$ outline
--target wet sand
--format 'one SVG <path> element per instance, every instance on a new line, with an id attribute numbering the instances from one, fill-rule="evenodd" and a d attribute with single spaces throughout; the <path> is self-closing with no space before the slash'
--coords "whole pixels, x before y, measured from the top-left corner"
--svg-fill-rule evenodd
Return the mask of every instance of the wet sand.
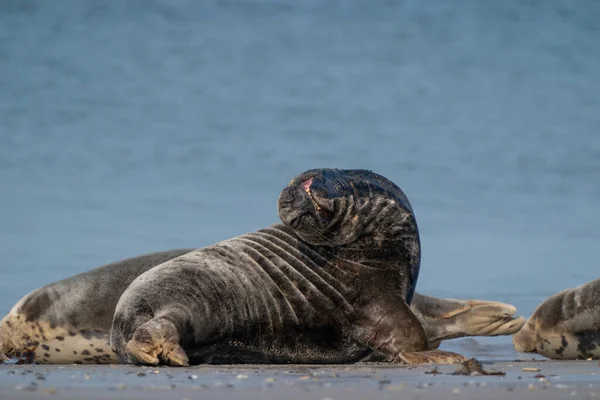
<path id="1" fill-rule="evenodd" d="M 600 398 L 600 367 L 598 361 L 533 361 L 482 362 L 485 369 L 505 372 L 505 376 L 461 376 L 451 375 L 456 366 L 439 366 L 436 371 L 430 366 L 409 367 L 386 364 L 358 364 L 346 366 L 306 365 L 289 365 L 201 366 L 186 368 L 118 366 L 80 366 L 6 365 L 0 366 L 0 396 L 1 400 L 49 398 L 74 399 L 116 399 L 120 398 L 137 399 L 209 399 L 328 399 L 391 399 L 400 397 L 410 399 L 529 399 Z M 523 368 L 540 369 L 529 371 Z"/>

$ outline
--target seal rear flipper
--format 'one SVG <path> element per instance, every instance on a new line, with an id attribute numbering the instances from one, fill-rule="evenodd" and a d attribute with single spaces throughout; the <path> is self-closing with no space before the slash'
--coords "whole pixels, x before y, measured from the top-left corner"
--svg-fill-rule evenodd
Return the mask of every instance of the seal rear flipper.
<path id="1" fill-rule="evenodd" d="M 420 320 L 427 334 L 428 340 L 432 347 L 437 347 L 441 341 L 468 336 L 490 336 L 511 335 L 519 331 L 525 323 L 525 319 L 521 317 L 514 317 L 517 309 L 513 306 L 505 303 L 489 301 L 473 300 L 440 299 L 415 293 L 411 306 L 411 309 Z"/>
<path id="2" fill-rule="evenodd" d="M 6 336 L 4 327 L 2 326 L 2 322 L 0 322 L 0 364 L 8 362 L 11 358 L 10 356 L 13 351 L 13 346 L 10 345 L 8 341 Z"/>
<path id="3" fill-rule="evenodd" d="M 35 346 L 31 344 L 22 343 L 19 345 L 15 342 L 15 338 L 21 336 L 15 327 L 17 325 L 13 315 L 10 313 L 0 320 L 0 363 L 28 363 L 33 362 L 33 353 L 32 349 L 35 350 Z"/>

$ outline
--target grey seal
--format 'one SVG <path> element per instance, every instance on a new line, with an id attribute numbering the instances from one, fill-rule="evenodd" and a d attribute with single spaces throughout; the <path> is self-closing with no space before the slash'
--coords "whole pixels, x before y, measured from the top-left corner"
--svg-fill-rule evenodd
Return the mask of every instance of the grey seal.
<path id="1" fill-rule="evenodd" d="M 412 364 L 435 363 L 440 364 L 462 362 L 465 358 L 455 353 L 433 349 L 423 324 L 409 306 L 413 299 L 420 268 L 421 248 L 416 219 L 409 201 L 401 189 L 385 177 L 366 170 L 315 169 L 304 172 L 292 180 L 279 196 L 278 209 L 281 223 L 187 253 L 148 270 L 135 279 L 123 293 L 116 306 L 110 336 L 111 347 L 121 362 L 154 365 L 161 363 L 178 366 L 224 359 L 237 354 L 251 354 L 254 362 L 277 363 L 348 363 L 362 360 L 375 352 L 381 354 L 386 361 Z M 508 317 L 510 327 L 515 327 L 515 321 Z"/>
<path id="2" fill-rule="evenodd" d="M 41 364 L 94 363 L 116 363 L 116 358 L 109 345 L 109 333 L 115 307 L 121 295 L 133 280 L 148 269 L 186 253 L 193 249 L 182 249 L 153 253 L 127 259 L 100 267 L 39 288 L 26 295 L 12 307 L 10 311 L 0 322 L 0 360 L 27 355 L 34 361 Z"/>
<path id="3" fill-rule="evenodd" d="M 28 355 L 32 361 L 41 364 L 88 364 L 92 363 L 109 364 L 118 362 L 109 344 L 109 334 L 115 307 L 121 295 L 133 280 L 144 271 L 196 249 L 176 249 L 146 254 L 112 263 L 39 288 L 24 296 L 0 322 L 0 360 Z M 522 318 L 513 318 L 517 310 L 511 305 L 499 302 L 476 300 L 442 299 L 415 293 L 410 306 L 423 325 L 431 346 L 436 347 L 444 340 L 468 336 L 508 335 L 517 331 L 524 322 Z M 248 362 L 252 362 L 252 354 L 239 354 Z M 235 361 L 231 354 L 227 362 Z M 378 360 L 377 356 L 371 356 L 369 360 Z"/>
<path id="4" fill-rule="evenodd" d="M 516 350 L 520 352 L 536 353 L 552 359 L 600 359 L 600 278 L 577 287 L 564 290 L 551 296 L 539 305 L 518 333 L 513 336 L 513 343 Z"/>
<path id="5" fill-rule="evenodd" d="M 156 266 L 190 252 L 196 249 L 177 249 L 143 255 L 115 262 L 39 288 L 23 297 L 0 322 L 0 360 L 27 355 L 37 363 L 45 364 L 82 363 L 116 363 L 117 359 L 109 344 L 109 333 L 115 308 L 120 297 L 132 281 L 144 272 Z M 512 318 L 517 309 L 508 304 L 477 300 L 440 299 L 415 293 L 410 306 L 424 327 L 430 347 L 437 347 L 441 341 L 464 336 L 497 335 L 507 335 L 516 332 L 525 321 L 521 318 Z M 252 352 L 244 353 L 238 350 L 221 359 L 226 363 L 241 359 L 251 362 L 256 355 Z M 219 362 L 218 358 L 212 358 L 212 362 Z"/>

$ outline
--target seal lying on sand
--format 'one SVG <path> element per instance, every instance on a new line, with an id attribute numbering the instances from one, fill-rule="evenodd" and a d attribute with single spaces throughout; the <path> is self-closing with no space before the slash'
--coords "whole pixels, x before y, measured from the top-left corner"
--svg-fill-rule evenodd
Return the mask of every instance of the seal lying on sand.
<path id="1" fill-rule="evenodd" d="M 182 249 L 144 255 L 110 264 L 89 271 L 45 286 L 35 290 L 23 297 L 0 322 L 0 359 L 10 357 L 20 357 L 26 353 L 33 352 L 35 362 L 47 364 L 86 363 L 116 363 L 116 358 L 109 345 L 109 333 L 115 307 L 121 295 L 133 280 L 148 269 L 186 253 L 193 249 Z"/>
<path id="2" fill-rule="evenodd" d="M 19 301 L 0 323 L 0 361 L 3 356 L 18 357 L 32 349 L 36 363 L 117 363 L 116 356 L 111 350 L 108 341 L 114 310 L 121 295 L 134 279 L 151 268 L 190 252 L 195 249 L 178 249 L 139 256 L 114 263 L 47 285 L 32 292 Z M 424 327 L 430 346 L 436 347 L 440 341 L 464 336 L 487 335 L 503 335 L 515 333 L 525 321 L 521 318 L 512 318 L 516 311 L 515 307 L 503 303 L 472 300 L 439 299 L 415 293 L 410 306 Z M 254 362 L 254 352 L 245 353 L 236 347 L 237 352 L 222 357 L 223 362 L 245 361 Z M 211 362 L 220 362 L 213 354 Z M 205 350 L 202 357 L 209 357 Z"/>
<path id="3" fill-rule="evenodd" d="M 420 243 L 416 221 L 410 204 L 403 192 L 389 180 L 370 171 L 318 169 L 305 172 L 294 179 L 282 192 L 277 203 L 282 223 L 190 252 L 155 267 L 136 278 L 120 297 L 115 312 L 111 332 L 111 347 L 121 361 L 129 363 L 189 365 L 188 353 L 197 355 L 196 362 L 206 362 L 240 352 L 255 354 L 255 362 L 281 363 L 343 363 L 359 361 L 375 350 L 385 356 L 388 361 L 412 364 L 433 363 L 443 364 L 466 361 L 460 354 L 431 349 L 423 325 L 409 307 L 414 294 L 420 266 Z"/>
<path id="4" fill-rule="evenodd" d="M 515 349 L 520 352 L 534 352 L 552 359 L 600 359 L 600 279 L 574 288 L 565 290 L 553 295 L 539 305 L 523 327 L 513 338 Z"/>
<path id="5" fill-rule="evenodd" d="M 121 295 L 135 278 L 148 269 L 196 249 L 179 249 L 148 254 L 116 262 L 45 286 L 33 291 L 18 302 L 0 323 L 0 361 L 7 357 L 19 357 L 31 349 L 36 363 L 50 364 L 95 363 L 117 363 L 116 357 L 109 346 L 109 334 L 115 307 Z M 410 306 L 421 322 L 426 332 L 430 345 L 438 345 L 440 341 L 464 336 L 495 335 L 507 335 L 516 332 L 525 320 L 512 318 L 516 311 L 514 307 L 504 303 L 473 300 L 440 299 L 415 293 Z M 246 357 L 250 363 L 252 357 Z"/>

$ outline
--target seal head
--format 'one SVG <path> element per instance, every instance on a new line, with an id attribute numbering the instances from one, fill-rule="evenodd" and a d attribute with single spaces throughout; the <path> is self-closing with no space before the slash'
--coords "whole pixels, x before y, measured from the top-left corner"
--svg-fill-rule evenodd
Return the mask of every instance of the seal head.
<path id="1" fill-rule="evenodd" d="M 411 303 L 420 269 L 420 242 L 417 224 L 412 207 L 403 191 L 389 179 L 367 170 L 314 169 L 304 172 L 293 179 L 281 193 L 278 202 L 280 219 L 286 225 L 292 228 L 302 240 L 313 245 L 335 248 L 339 255 L 357 262 L 368 263 L 381 268 L 396 268 L 397 264 L 408 265 L 406 302 Z"/>

